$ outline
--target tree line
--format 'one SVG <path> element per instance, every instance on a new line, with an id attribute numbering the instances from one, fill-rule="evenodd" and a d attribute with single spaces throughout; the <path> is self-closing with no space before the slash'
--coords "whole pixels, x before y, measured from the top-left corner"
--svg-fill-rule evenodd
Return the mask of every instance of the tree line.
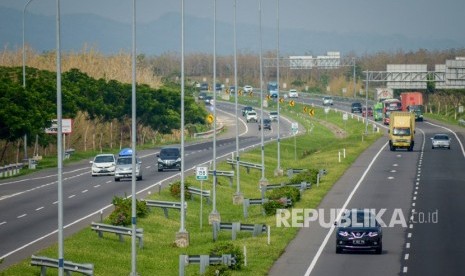
<path id="1" fill-rule="evenodd" d="M 22 67 L 0 67 L 0 139 L 3 145 L 0 155 L 0 162 L 4 160 L 5 152 L 11 143 L 20 140 L 26 135 L 30 137 L 37 137 L 40 145 L 45 146 L 54 141 L 55 136 L 45 134 L 44 129 L 51 126 L 52 119 L 56 119 L 57 108 L 56 103 L 56 72 L 26 67 L 27 84 L 25 89 L 22 84 Z M 79 113 L 85 114 L 87 120 L 104 124 L 116 121 L 122 126 L 130 121 L 132 104 L 131 100 L 132 90 L 132 85 L 115 80 L 95 79 L 77 69 L 72 69 L 62 73 L 62 106 L 63 118 L 76 118 Z M 181 97 L 179 84 L 168 82 L 158 88 L 152 88 L 144 84 L 137 84 L 136 89 L 137 109 L 136 113 L 138 129 L 143 127 L 148 128 L 157 133 L 166 134 L 180 129 Z M 193 95 L 194 87 L 185 87 L 185 125 L 205 125 L 206 110 L 195 103 Z"/>

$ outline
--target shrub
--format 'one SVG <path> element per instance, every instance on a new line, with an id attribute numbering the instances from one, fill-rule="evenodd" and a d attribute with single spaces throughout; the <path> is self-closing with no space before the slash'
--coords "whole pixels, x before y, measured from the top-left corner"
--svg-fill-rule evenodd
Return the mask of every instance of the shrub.
<path id="1" fill-rule="evenodd" d="M 109 218 L 112 225 L 126 226 L 131 224 L 132 210 L 132 198 L 120 197 L 115 196 L 112 201 L 112 203 L 115 207 L 114 211 L 110 214 Z M 145 217 L 148 213 L 148 209 L 145 201 L 136 200 L 136 217 Z"/>
<path id="2" fill-rule="evenodd" d="M 285 203 L 278 200 L 270 200 L 262 205 L 265 211 L 265 214 L 269 216 L 277 214 L 276 213 L 276 209 L 286 208 L 285 207 Z"/>
<path id="3" fill-rule="evenodd" d="M 319 172 L 318 170 L 314 169 L 308 169 L 296 174 L 290 179 L 290 183 L 293 184 L 304 182 L 315 184 L 317 181 L 317 175 Z"/>
<path id="4" fill-rule="evenodd" d="M 231 242 L 219 242 L 214 245 L 214 246 L 210 251 L 210 255 L 213 255 L 220 256 L 224 254 L 230 254 L 235 257 L 236 262 L 232 265 L 229 268 L 233 270 L 239 270 L 241 269 L 244 257 L 242 252 L 240 248 L 236 246 Z M 220 275 L 224 275 L 226 274 L 222 274 Z"/>
<path id="5" fill-rule="evenodd" d="M 271 200 L 279 200 L 283 198 L 287 198 L 292 200 L 292 205 L 296 202 L 300 200 L 300 192 L 298 188 L 288 186 L 284 186 L 273 190 L 269 193 L 268 198 Z"/>
<path id="6" fill-rule="evenodd" d="M 181 182 L 179 181 L 172 183 L 169 188 L 170 190 L 171 195 L 176 198 L 180 198 L 181 196 Z M 185 181 L 184 184 L 184 188 L 185 188 L 184 192 L 186 200 L 191 198 L 191 195 L 189 191 L 188 192 L 188 187 L 192 185 L 189 182 Z"/>

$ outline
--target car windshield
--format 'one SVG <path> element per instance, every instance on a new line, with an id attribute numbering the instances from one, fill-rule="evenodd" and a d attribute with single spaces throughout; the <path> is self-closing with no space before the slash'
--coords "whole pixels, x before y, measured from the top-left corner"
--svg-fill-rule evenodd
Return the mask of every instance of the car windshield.
<path id="1" fill-rule="evenodd" d="M 179 155 L 179 150 L 174 148 L 172 149 L 164 149 L 160 152 L 160 156 L 167 157 L 178 157 Z"/>
<path id="2" fill-rule="evenodd" d="M 340 226 L 345 227 L 378 227 L 380 226 L 376 218 L 370 211 L 366 210 L 347 210 L 342 214 L 341 218 L 341 222 Z"/>
<path id="3" fill-rule="evenodd" d="M 132 164 L 132 157 L 120 157 L 119 159 L 118 157 L 117 164 L 118 165 L 125 165 Z"/>
<path id="4" fill-rule="evenodd" d="M 437 140 L 447 140 L 449 139 L 448 136 L 444 135 L 438 135 L 434 136 L 434 139 Z"/>
<path id="5" fill-rule="evenodd" d="M 269 113 L 271 114 L 269 115 L 277 115 L 279 114 L 275 111 L 273 111 Z"/>
<path id="6" fill-rule="evenodd" d="M 114 162 L 114 157 L 112 156 L 97 156 L 94 161 L 96 163 L 103 163 Z"/>
<path id="7" fill-rule="evenodd" d="M 394 128 L 393 131 L 393 135 L 404 136 L 409 136 L 410 134 L 410 128 Z"/>

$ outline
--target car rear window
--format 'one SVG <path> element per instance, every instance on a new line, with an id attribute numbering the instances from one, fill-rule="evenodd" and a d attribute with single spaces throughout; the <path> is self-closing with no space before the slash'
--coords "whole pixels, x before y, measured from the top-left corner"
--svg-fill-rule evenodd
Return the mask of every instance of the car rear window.
<path id="1" fill-rule="evenodd" d="M 179 149 L 175 148 L 172 148 L 168 149 L 162 149 L 160 152 L 160 156 L 169 157 L 176 157 L 180 155 L 180 153 Z"/>

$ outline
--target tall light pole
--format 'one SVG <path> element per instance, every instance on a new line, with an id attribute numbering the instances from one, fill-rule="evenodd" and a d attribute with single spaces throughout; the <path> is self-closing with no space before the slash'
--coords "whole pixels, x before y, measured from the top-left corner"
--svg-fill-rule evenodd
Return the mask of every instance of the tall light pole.
<path id="1" fill-rule="evenodd" d="M 185 117 L 184 103 L 185 91 L 185 86 L 184 63 L 184 0 L 181 0 L 181 158 L 181 205 L 182 207 L 180 211 L 181 213 L 181 224 L 180 229 L 178 233 L 176 233 L 176 243 L 178 247 L 187 247 L 189 244 L 189 234 L 185 228 L 185 208 L 183 208 L 185 204 L 185 188 L 184 165 L 184 139 Z"/>
<path id="2" fill-rule="evenodd" d="M 280 80 L 279 82 L 280 76 L 280 65 L 279 61 L 280 57 L 279 38 L 279 0 L 277 0 L 277 51 L 276 55 L 277 61 L 276 59 L 277 69 L 277 112 L 278 116 L 277 131 L 277 167 L 275 173 L 276 176 L 280 176 L 283 175 L 283 170 L 281 169 L 280 150 L 280 105 L 279 98 Z"/>
<path id="3" fill-rule="evenodd" d="M 217 121 L 217 117 L 216 108 L 217 102 L 216 97 L 217 99 L 216 82 L 216 0 L 213 0 L 214 17 L 213 40 L 213 89 L 214 97 L 213 95 L 214 104 L 213 109 L 214 115 L 213 113 L 214 118 L 213 122 L 214 126 L 213 139 L 213 209 L 209 216 L 209 223 L 218 222 L 220 221 L 220 215 L 216 208 L 216 185 L 217 181 L 216 168 L 216 141 Z"/>
<path id="4" fill-rule="evenodd" d="M 63 190 L 62 186 L 63 170 L 63 152 L 62 129 L 62 102 L 61 79 L 61 44 L 60 31 L 61 33 L 60 24 L 60 0 L 56 0 L 56 65 L 57 99 L 57 154 L 58 184 L 57 182 L 58 190 L 58 268 L 59 276 L 64 276 L 64 250 L 63 227 Z"/>
<path id="5" fill-rule="evenodd" d="M 365 100 L 365 106 L 366 110 L 365 111 L 365 134 L 368 134 L 368 102 L 368 71 L 366 71 L 366 83 Z"/>
<path id="6" fill-rule="evenodd" d="M 233 36 L 234 58 L 234 76 L 235 106 L 236 128 L 236 192 L 233 196 L 233 204 L 239 205 L 243 203 L 244 198 L 240 191 L 240 171 L 239 164 L 240 160 L 239 145 L 239 126 L 238 103 L 238 94 L 237 71 L 237 49 L 236 30 L 237 0 L 234 0 L 234 25 Z"/>
<path id="7" fill-rule="evenodd" d="M 136 200 L 136 0 L 133 0 L 132 7 L 132 101 L 132 120 L 131 125 L 132 131 L 131 135 L 132 157 L 132 173 L 131 182 L 132 198 L 131 202 L 132 204 L 132 220 L 131 218 L 132 225 L 131 248 L 131 276 L 138 276 L 136 268 L 137 264 L 136 259 L 137 248 L 136 247 L 136 227 L 137 223 Z"/>
<path id="8" fill-rule="evenodd" d="M 356 98 L 356 64 L 355 57 L 352 58 L 353 64 L 353 77 L 354 93 L 354 98 Z"/>
<path id="9" fill-rule="evenodd" d="M 28 0 L 23 9 L 22 20 L 22 82 L 24 90 L 26 87 L 26 71 L 25 66 L 26 62 L 25 45 L 25 14 L 27 6 L 29 5 L 32 0 Z M 24 137 L 24 159 L 26 160 L 28 159 L 27 150 L 27 134 L 25 134 Z"/>
<path id="10" fill-rule="evenodd" d="M 261 178 L 259 182 L 259 185 L 261 189 L 262 199 L 264 198 L 266 189 L 263 188 L 268 185 L 268 181 L 265 177 L 265 165 L 264 158 L 265 160 L 264 151 L 264 140 L 263 117 L 263 74 L 262 41 L 262 19 L 261 0 L 258 0 L 259 22 L 259 50 L 260 82 L 260 101 L 261 113 L 260 117 L 261 131 L 261 163 L 262 167 L 261 174 Z"/>

